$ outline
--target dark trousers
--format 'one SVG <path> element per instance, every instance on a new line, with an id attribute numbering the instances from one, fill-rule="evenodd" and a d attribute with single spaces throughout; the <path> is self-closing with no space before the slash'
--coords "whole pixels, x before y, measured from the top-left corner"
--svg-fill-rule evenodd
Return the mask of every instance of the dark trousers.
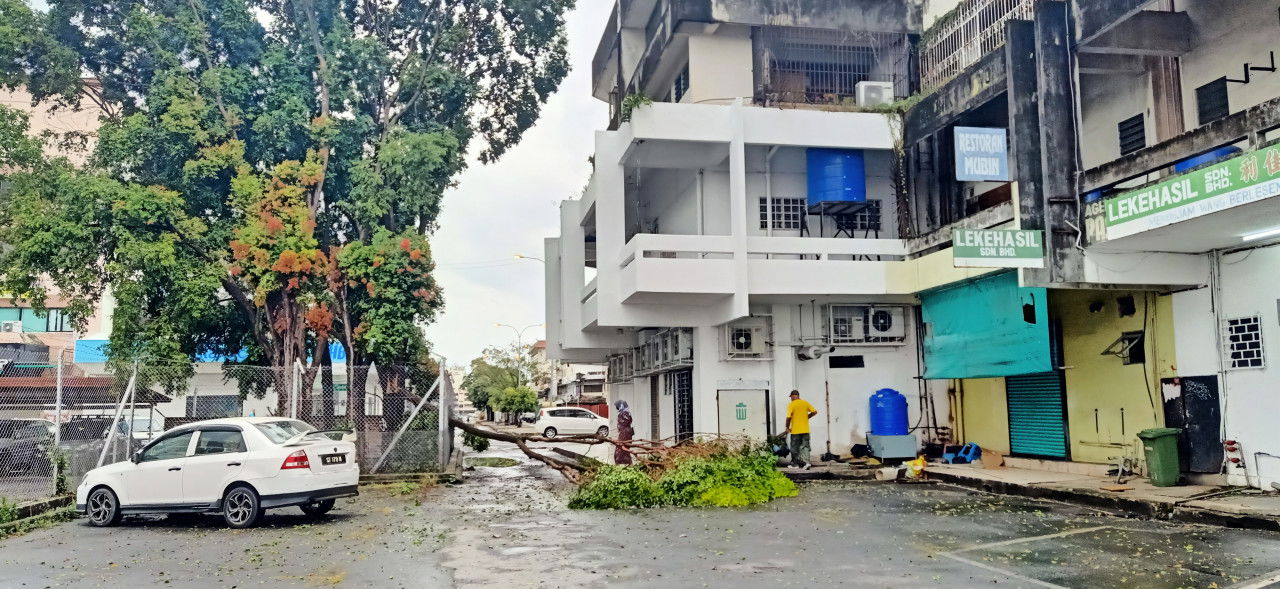
<path id="1" fill-rule="evenodd" d="M 790 434 L 791 465 L 802 466 L 809 463 L 810 459 L 810 434 L 806 433 L 802 434 Z"/>

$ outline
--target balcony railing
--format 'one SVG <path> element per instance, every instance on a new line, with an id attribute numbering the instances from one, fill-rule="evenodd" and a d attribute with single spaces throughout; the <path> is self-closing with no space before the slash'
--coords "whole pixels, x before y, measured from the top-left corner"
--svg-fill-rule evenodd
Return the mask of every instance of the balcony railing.
<path id="1" fill-rule="evenodd" d="M 1036 0 L 965 0 L 960 6 L 943 17 L 926 32 L 920 50 L 921 85 L 923 92 L 930 92 L 940 87 L 986 55 L 1005 45 L 1004 23 L 1010 19 L 1031 20 Z"/>

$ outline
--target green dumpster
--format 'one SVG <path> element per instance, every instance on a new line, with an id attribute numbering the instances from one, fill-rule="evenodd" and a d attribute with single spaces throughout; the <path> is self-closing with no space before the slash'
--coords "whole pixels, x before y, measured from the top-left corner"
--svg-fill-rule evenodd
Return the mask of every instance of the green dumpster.
<path id="1" fill-rule="evenodd" d="M 1147 467 L 1151 484 L 1158 487 L 1170 487 L 1178 484 L 1180 472 L 1177 437 L 1181 430 L 1174 428 L 1154 428 L 1141 431 L 1136 435 L 1143 440 Z"/>

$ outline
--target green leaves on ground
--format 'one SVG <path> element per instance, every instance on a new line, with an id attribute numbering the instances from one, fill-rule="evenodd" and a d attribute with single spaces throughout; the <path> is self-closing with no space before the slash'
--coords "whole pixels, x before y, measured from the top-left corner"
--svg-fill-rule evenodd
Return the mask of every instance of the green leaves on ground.
<path id="1" fill-rule="evenodd" d="M 490 447 L 490 439 L 464 431 L 463 434 L 463 444 L 477 452 L 484 452 Z"/>
<path id="2" fill-rule="evenodd" d="M 705 456 L 688 457 L 676 461 L 674 467 L 656 472 L 637 466 L 603 466 L 593 472 L 571 499 L 569 505 L 573 509 L 607 509 L 637 507 L 681 506 L 738 507 L 764 503 L 776 498 L 795 496 L 798 491 L 794 484 L 775 468 L 775 456 L 757 449 L 748 449 L 740 452 L 726 452 Z"/>

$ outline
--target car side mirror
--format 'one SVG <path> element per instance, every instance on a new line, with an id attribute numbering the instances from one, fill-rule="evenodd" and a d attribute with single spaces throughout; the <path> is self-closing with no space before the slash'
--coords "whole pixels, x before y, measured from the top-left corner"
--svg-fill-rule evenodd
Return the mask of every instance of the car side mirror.
<path id="1" fill-rule="evenodd" d="M 131 460 L 133 463 L 138 464 L 141 462 L 143 450 L 141 448 L 132 455 Z"/>

